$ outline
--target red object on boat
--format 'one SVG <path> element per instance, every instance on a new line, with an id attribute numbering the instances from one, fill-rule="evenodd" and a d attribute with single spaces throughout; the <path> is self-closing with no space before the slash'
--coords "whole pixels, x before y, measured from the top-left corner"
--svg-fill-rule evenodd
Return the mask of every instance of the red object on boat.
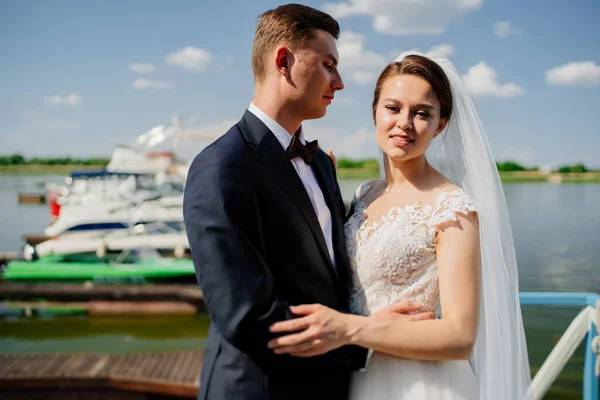
<path id="1" fill-rule="evenodd" d="M 59 217 L 60 213 L 61 206 L 58 202 L 58 197 L 59 199 L 60 195 L 56 193 L 51 191 L 47 191 L 47 201 L 49 208 L 51 219 L 53 221 L 54 221 Z"/>

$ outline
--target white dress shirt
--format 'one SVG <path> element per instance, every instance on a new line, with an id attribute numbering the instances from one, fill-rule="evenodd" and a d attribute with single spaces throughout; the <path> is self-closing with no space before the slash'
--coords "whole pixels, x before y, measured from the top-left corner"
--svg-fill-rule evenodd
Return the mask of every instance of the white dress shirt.
<path id="1" fill-rule="evenodd" d="M 332 220 L 330 211 L 326 203 L 322 192 L 318 184 L 314 173 L 309 165 L 305 163 L 301 156 L 290 160 L 302 182 L 313 206 L 323 233 L 326 243 L 333 264 L 335 267 L 335 259 L 332 241 Z M 248 110 L 263 122 L 275 136 L 285 151 L 291 142 L 292 136 L 281 126 L 251 102 Z M 301 143 L 305 144 L 302 128 L 300 128 L 300 137 Z"/>
<path id="2" fill-rule="evenodd" d="M 304 186 L 316 213 L 322 230 L 333 265 L 335 266 L 335 259 L 332 242 L 332 221 L 330 211 L 326 203 L 313 171 L 309 165 L 305 163 L 301 156 L 290 160 L 302 182 Z M 251 102 L 248 110 L 263 122 L 275 136 L 285 151 L 289 145 L 293 136 Z M 373 353 L 373 349 L 368 349 L 367 362 L 368 363 Z M 300 128 L 300 137 L 301 143 L 305 144 L 302 128 Z M 358 371 L 365 372 L 367 365 Z"/>

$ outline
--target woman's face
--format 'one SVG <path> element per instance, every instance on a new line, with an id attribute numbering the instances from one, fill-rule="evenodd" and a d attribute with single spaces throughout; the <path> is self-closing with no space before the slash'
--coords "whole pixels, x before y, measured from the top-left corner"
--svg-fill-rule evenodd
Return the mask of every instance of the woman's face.
<path id="1" fill-rule="evenodd" d="M 393 161 L 405 161 L 416 158 L 424 154 L 433 138 L 437 136 L 444 129 L 447 119 L 440 119 L 441 108 L 440 103 L 431 86 L 427 81 L 419 77 L 411 75 L 397 75 L 389 78 L 383 83 L 375 114 L 376 130 L 376 137 L 378 144 L 385 154 Z"/>

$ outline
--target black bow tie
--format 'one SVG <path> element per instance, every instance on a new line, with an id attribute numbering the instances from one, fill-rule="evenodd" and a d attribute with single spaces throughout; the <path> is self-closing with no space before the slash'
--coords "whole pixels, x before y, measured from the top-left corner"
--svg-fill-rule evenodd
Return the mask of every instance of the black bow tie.
<path id="1" fill-rule="evenodd" d="M 299 131 L 293 135 L 290 143 L 286 150 L 287 153 L 290 159 L 293 159 L 297 157 L 302 157 L 306 164 L 310 165 L 314 160 L 313 153 L 317 150 L 318 146 L 318 141 L 307 142 L 306 145 L 302 144 L 300 138 Z"/>

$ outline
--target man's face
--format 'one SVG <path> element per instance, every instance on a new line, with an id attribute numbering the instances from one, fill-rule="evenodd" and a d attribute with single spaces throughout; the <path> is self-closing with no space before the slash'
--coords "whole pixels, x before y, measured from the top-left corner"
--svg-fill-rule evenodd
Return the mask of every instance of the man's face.
<path id="1" fill-rule="evenodd" d="M 337 68 L 339 57 L 335 39 L 327 31 L 315 30 L 315 39 L 308 47 L 294 53 L 294 62 L 290 70 L 290 91 L 289 96 L 297 110 L 304 120 L 320 118 L 326 114 L 326 108 L 333 101 L 335 91 L 344 89 L 343 82 Z"/>

